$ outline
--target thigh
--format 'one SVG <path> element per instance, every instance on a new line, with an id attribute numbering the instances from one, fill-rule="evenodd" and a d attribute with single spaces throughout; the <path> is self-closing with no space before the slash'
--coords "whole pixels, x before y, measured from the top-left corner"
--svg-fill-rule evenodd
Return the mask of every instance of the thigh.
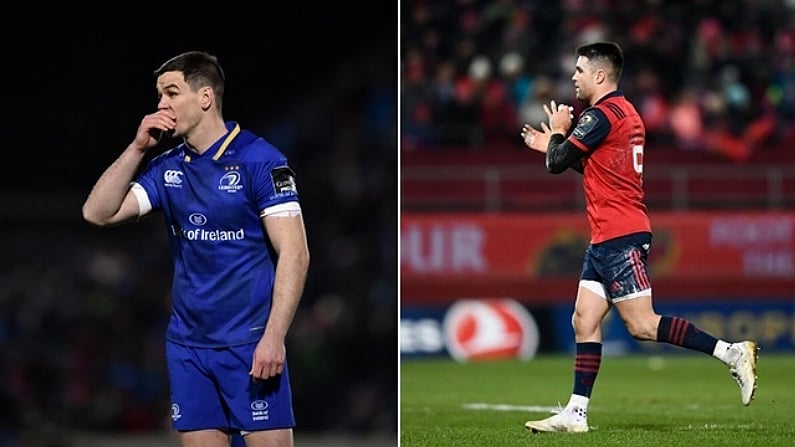
<path id="1" fill-rule="evenodd" d="M 577 340 L 577 342 L 594 341 L 601 341 L 601 336 L 600 325 L 605 316 L 610 309 L 610 303 L 605 299 L 603 294 L 598 293 L 595 288 L 599 283 L 588 283 L 581 281 L 575 304 L 572 322 Z"/>
<path id="2" fill-rule="evenodd" d="M 295 427 L 288 362 L 286 360 L 283 373 L 265 380 L 254 381 L 249 374 L 254 350 L 256 343 L 217 350 L 213 362 L 214 376 L 225 405 L 228 409 L 231 429 L 246 432 L 255 432 L 264 430 L 289 429 Z"/>
<path id="3" fill-rule="evenodd" d="M 572 324 L 577 342 L 596 341 L 601 341 L 601 321 L 610 309 L 610 303 L 607 299 L 599 264 L 599 246 L 589 245 L 584 257 L 572 319 Z"/>
<path id="4" fill-rule="evenodd" d="M 646 321 L 655 320 L 657 316 L 653 308 L 653 302 L 651 294 L 634 297 L 636 298 L 616 302 L 615 305 L 616 310 L 624 321 L 629 323 L 631 322 L 638 323 Z"/>
<path id="5" fill-rule="evenodd" d="M 228 424 L 218 393 L 204 358 L 205 349 L 189 347 L 167 342 L 166 347 L 166 355 L 171 397 L 171 407 L 172 429 L 180 431 L 226 428 Z"/>

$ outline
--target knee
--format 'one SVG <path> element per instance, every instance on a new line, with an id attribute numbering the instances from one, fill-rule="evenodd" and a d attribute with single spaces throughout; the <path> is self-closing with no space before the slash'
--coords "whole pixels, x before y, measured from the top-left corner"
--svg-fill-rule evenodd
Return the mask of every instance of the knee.
<path id="1" fill-rule="evenodd" d="M 624 320 L 624 323 L 629 333 L 634 339 L 642 341 L 652 341 L 657 339 L 657 326 L 653 319 L 644 319 L 642 320 Z"/>
<path id="2" fill-rule="evenodd" d="M 600 321 L 586 315 L 580 312 L 575 311 L 572 315 L 572 324 L 575 334 L 582 336 L 589 336 L 597 332 L 599 328 Z"/>

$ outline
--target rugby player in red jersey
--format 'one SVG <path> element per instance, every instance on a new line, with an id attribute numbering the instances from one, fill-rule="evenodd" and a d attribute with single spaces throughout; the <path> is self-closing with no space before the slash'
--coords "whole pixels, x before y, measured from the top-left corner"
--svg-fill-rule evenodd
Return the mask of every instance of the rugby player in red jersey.
<path id="1" fill-rule="evenodd" d="M 577 98 L 588 105 L 569 134 L 573 119 L 571 105 L 552 103 L 543 106 L 550 123 L 541 123 L 540 131 L 526 123 L 521 133 L 524 143 L 530 148 L 545 154 L 546 169 L 555 175 L 570 168 L 582 173 L 588 221 L 591 233 L 590 243 L 585 253 L 572 320 L 576 344 L 573 391 L 567 405 L 559 413 L 545 419 L 526 422 L 525 427 L 535 432 L 587 432 L 589 428 L 587 420 L 588 404 L 602 359 L 601 321 L 614 306 L 630 334 L 637 340 L 663 342 L 711 355 L 726 364 L 740 388 L 742 404 L 749 405 L 757 387 L 756 364 L 758 347 L 754 341 L 727 342 L 702 331 L 685 318 L 658 315 L 653 308 L 648 258 L 652 235 L 642 184 L 645 132 L 644 123 L 635 108 L 618 87 L 623 65 L 623 51 L 617 43 L 597 42 L 578 47 L 573 77 Z"/>

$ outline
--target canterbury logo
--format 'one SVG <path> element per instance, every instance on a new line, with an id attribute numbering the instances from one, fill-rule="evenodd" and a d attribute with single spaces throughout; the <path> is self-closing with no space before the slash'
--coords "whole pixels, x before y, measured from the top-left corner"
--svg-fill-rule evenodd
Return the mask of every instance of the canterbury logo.
<path id="1" fill-rule="evenodd" d="M 166 170 L 164 173 L 164 180 L 166 184 L 177 185 L 182 184 L 182 178 L 180 177 L 184 175 L 183 171 L 175 170 Z"/>

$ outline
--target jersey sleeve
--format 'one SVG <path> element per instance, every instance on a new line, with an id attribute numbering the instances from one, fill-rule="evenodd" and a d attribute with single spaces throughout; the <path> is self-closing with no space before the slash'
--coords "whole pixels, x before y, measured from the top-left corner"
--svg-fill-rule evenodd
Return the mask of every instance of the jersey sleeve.
<path id="1" fill-rule="evenodd" d="M 139 206 L 139 215 L 144 215 L 150 211 L 160 209 L 162 205 L 162 202 L 158 185 L 158 178 L 161 182 L 178 183 L 182 182 L 182 174 L 180 171 L 164 172 L 161 167 L 163 159 L 161 155 L 151 160 L 144 169 L 133 182 L 132 189 L 138 200 Z"/>
<path id="2" fill-rule="evenodd" d="M 581 164 L 578 163 L 585 153 L 567 140 L 560 134 L 553 134 L 550 139 L 546 154 L 546 167 L 547 171 L 554 174 L 558 174 L 564 172 L 567 168 L 572 167 L 577 170 L 576 166 Z M 578 172 L 582 172 L 580 169 Z"/>
<path id="3" fill-rule="evenodd" d="M 595 149 L 605 140 L 611 129 L 611 125 L 606 115 L 597 108 L 593 107 L 584 111 L 580 117 L 574 129 L 569 136 L 567 140 L 585 152 L 591 152 Z"/>
<path id="4" fill-rule="evenodd" d="M 255 200 L 261 215 L 268 214 L 268 209 L 285 209 L 285 203 L 295 202 L 286 206 L 290 208 L 298 204 L 299 199 L 295 174 L 283 155 L 269 160 L 255 163 L 253 170 L 253 189 L 255 193 Z"/>

